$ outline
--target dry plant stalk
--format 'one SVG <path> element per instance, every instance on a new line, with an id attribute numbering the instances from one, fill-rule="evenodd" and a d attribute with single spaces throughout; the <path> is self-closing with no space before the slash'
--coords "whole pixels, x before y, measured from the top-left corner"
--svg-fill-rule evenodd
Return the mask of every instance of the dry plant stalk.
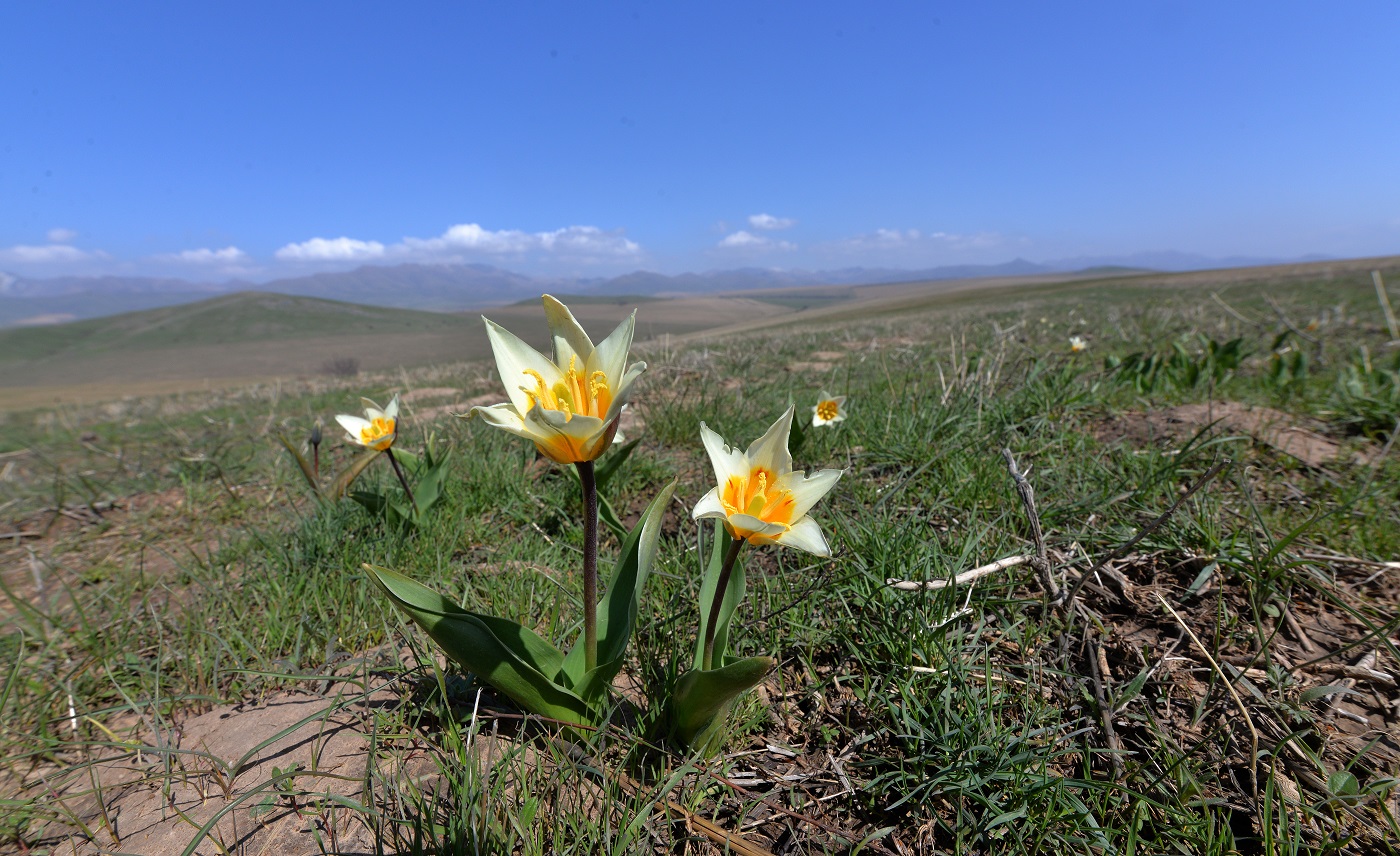
<path id="1" fill-rule="evenodd" d="M 1372 270 L 1372 277 L 1380 304 L 1386 319 L 1392 342 L 1400 339 L 1400 328 L 1397 328 L 1397 322 L 1386 291 L 1381 274 L 1379 270 Z"/>

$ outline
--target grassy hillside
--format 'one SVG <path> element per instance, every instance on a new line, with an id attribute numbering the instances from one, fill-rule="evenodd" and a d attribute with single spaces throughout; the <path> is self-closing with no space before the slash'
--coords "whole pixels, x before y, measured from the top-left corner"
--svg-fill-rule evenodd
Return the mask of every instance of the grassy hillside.
<path id="1" fill-rule="evenodd" d="M 65 324 L 0 331 L 0 362 L 76 359 L 82 357 L 116 358 L 135 350 L 177 349 L 195 346 L 284 341 L 291 339 L 358 335 L 366 333 L 432 333 L 462 327 L 461 318 L 442 314 L 381 308 L 303 297 L 254 292 L 241 292 L 181 305 L 134 312 Z"/>
<path id="2" fill-rule="evenodd" d="M 680 480 L 609 725 L 564 741 L 437 655 L 431 641 L 389 608 L 360 570 L 365 561 L 399 569 L 470 609 L 513 618 L 552 642 L 578 633 L 582 531 L 576 483 L 522 442 L 437 404 L 505 398 L 485 362 L 376 373 L 330 388 L 262 387 L 9 415 L 0 422 L 0 526 L 0 849 L 27 852 L 715 853 L 1310 854 L 1390 852 L 1400 836 L 1400 487 L 1400 364 L 1366 270 L 1262 279 L 1126 280 L 923 297 L 893 292 L 858 316 L 771 315 L 761 331 L 638 346 L 648 365 L 623 430 L 641 441 L 605 495 L 627 521 L 672 477 Z M 847 396 L 848 420 L 792 444 L 798 468 L 845 470 L 836 490 L 811 511 L 835 549 L 828 559 L 769 546 L 746 552 L 747 596 L 731 627 L 736 653 L 778 657 L 778 669 L 737 707 L 718 759 L 685 758 L 655 730 L 658 706 L 687 664 L 699 615 L 695 502 L 715 485 L 697 430 L 702 420 L 742 448 L 794 400 L 805 416 L 820 389 Z M 274 433 L 302 439 L 312 422 L 397 392 L 405 394 L 400 449 L 419 450 L 429 432 L 452 449 L 442 506 L 411 531 L 351 502 L 313 502 Z M 321 455 L 332 471 L 356 453 L 331 429 Z M 376 460 L 360 485 L 398 491 L 389 467 Z M 1003 449 L 1035 490 L 1033 512 L 1018 494 Z M 539 333 L 539 311 L 523 306 L 511 329 Z M 972 581 L 963 571 L 1014 558 Z"/>

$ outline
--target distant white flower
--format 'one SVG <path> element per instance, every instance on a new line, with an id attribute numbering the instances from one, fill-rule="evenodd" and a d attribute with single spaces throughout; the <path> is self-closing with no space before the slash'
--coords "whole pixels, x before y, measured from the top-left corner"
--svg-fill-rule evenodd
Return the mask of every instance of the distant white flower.
<path id="1" fill-rule="evenodd" d="M 396 437 L 396 421 L 399 409 L 399 398 L 396 394 L 386 407 L 382 409 L 374 402 L 366 398 L 361 398 L 365 408 L 365 418 L 342 414 L 336 416 L 336 420 L 347 432 L 354 443 L 383 452 L 391 447 Z"/>
<path id="2" fill-rule="evenodd" d="M 1088 346 L 1088 342 L 1083 338 L 1079 336 L 1073 336 L 1069 338 L 1070 349 L 1072 353 L 1077 353 L 1086 350 Z"/>
<path id="3" fill-rule="evenodd" d="M 845 396 L 831 396 L 826 391 L 822 391 L 816 404 L 812 409 L 813 414 L 812 421 L 813 428 L 834 424 L 845 420 L 846 416 L 844 408 Z"/>
<path id="4" fill-rule="evenodd" d="M 831 555 L 820 526 L 806 515 L 808 510 L 830 491 L 843 473 L 839 470 L 822 470 L 810 476 L 792 469 L 792 459 L 787 447 L 794 410 L 791 405 L 781 418 L 744 452 L 731 449 L 718 434 L 701 422 L 701 436 L 713 466 L 718 485 L 695 505 L 693 519 L 719 518 L 733 538 L 748 540 L 751 545 L 781 544 L 820 556 Z"/>

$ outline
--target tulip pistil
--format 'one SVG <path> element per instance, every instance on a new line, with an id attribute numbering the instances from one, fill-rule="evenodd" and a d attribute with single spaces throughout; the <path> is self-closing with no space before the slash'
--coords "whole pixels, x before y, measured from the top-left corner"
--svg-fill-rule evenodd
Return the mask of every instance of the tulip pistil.
<path id="1" fill-rule="evenodd" d="M 769 470 L 759 467 L 753 470 L 748 477 L 732 476 L 727 479 L 719 498 L 722 505 L 729 515 L 743 514 L 759 519 L 767 523 L 789 526 L 793 520 L 795 504 L 791 491 L 778 486 Z M 735 531 L 736 537 L 745 537 L 749 533 Z"/>

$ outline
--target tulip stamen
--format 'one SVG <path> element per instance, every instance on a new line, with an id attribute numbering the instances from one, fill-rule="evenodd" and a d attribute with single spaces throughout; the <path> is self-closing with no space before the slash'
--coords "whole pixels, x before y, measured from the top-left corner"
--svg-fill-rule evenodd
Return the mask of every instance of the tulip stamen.
<path id="1" fill-rule="evenodd" d="M 395 432 L 395 420 L 387 417 L 378 417 L 360 430 L 360 438 L 363 445 L 381 450 L 387 448 L 387 444 L 382 447 L 378 445 L 387 438 L 391 443 Z"/>

